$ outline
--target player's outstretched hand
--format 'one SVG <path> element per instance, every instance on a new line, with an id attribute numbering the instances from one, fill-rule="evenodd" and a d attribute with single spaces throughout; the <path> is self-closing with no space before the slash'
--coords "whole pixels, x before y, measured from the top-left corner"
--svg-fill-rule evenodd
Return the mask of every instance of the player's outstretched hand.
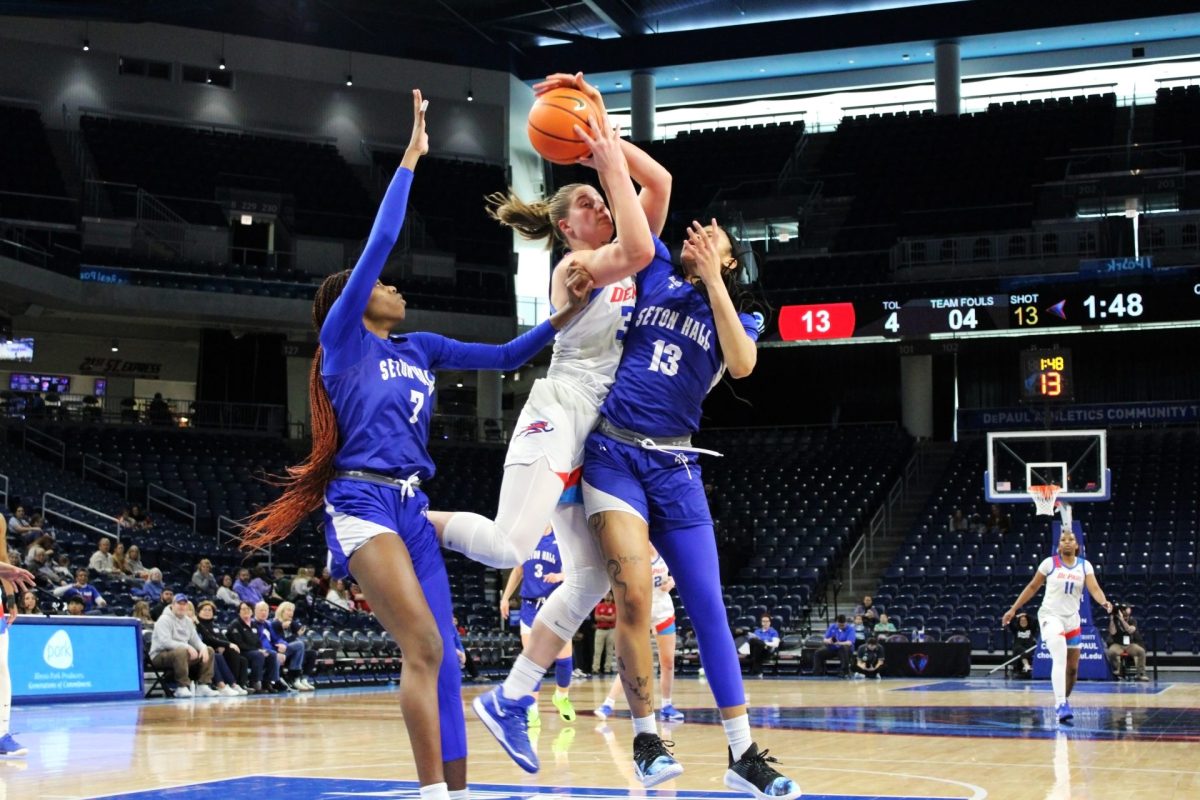
<path id="1" fill-rule="evenodd" d="M 1007 627 L 1010 623 L 1015 615 L 1014 611 L 1010 609 L 1002 617 L 1002 626 Z"/>
<path id="2" fill-rule="evenodd" d="M 605 126 L 602 121 L 589 116 L 589 131 L 577 124 L 573 126 L 577 136 L 588 145 L 590 152 L 589 156 L 579 158 L 578 163 L 595 169 L 617 179 L 622 177 L 621 172 L 628 168 L 622 148 L 618 128 Z"/>
<path id="3" fill-rule="evenodd" d="M 722 265 L 719 251 L 715 238 L 715 232 L 717 228 L 717 222 L 715 218 L 711 220 L 711 228 L 702 225 L 695 219 L 687 232 L 687 240 L 682 247 L 685 252 L 689 251 L 695 261 L 697 276 L 708 285 L 714 282 L 720 283 Z"/>
<path id="4" fill-rule="evenodd" d="M 29 571 L 11 564 L 0 562 L 0 579 L 11 581 L 17 590 L 21 591 L 34 588 L 35 584 L 35 578 Z"/>
<path id="5" fill-rule="evenodd" d="M 425 126 L 425 117 L 428 101 L 424 100 L 420 89 L 414 89 L 412 93 L 414 118 L 410 141 L 401 160 L 401 166 L 414 169 L 419 158 L 428 153 L 429 147 L 428 137 Z"/>
<path id="6" fill-rule="evenodd" d="M 557 310 L 550 318 L 549 322 L 555 330 L 561 330 L 579 314 L 589 304 L 594 284 L 591 275 L 583 268 L 573 264 L 568 266 L 565 283 L 568 295 L 566 306 Z"/>

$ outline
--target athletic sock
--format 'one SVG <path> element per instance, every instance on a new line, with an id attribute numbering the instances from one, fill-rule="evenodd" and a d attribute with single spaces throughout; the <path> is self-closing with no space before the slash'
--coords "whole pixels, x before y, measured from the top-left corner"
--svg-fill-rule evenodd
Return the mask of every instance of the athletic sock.
<path id="1" fill-rule="evenodd" d="M 521 653 L 517 658 L 507 678 L 502 686 L 502 692 L 505 697 L 511 700 L 518 700 L 526 696 L 533 695 L 545 672 L 545 668 L 541 667 Z"/>
<path id="2" fill-rule="evenodd" d="M 738 761 L 753 742 L 747 713 L 736 717 L 722 721 L 723 726 L 734 761 Z"/>

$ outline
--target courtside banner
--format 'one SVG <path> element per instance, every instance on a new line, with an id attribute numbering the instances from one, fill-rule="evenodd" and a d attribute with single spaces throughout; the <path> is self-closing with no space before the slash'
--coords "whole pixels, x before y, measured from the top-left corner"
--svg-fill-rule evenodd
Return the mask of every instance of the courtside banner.
<path id="1" fill-rule="evenodd" d="M 963 430 L 1002 430 L 1051 427 L 1056 428 L 1085 428 L 1115 426 L 1140 423 L 1165 424 L 1200 422 L 1200 400 L 1187 401 L 1116 404 L 1077 404 L 1047 409 L 1032 406 L 988 409 L 960 409 L 958 413 L 958 429 Z"/>
<path id="2" fill-rule="evenodd" d="M 52 616 L 44 617 L 19 616 L 9 628 L 9 665 L 14 703 L 70 702 L 141 698 L 143 693 L 142 635 L 140 623 L 132 618 Z"/>

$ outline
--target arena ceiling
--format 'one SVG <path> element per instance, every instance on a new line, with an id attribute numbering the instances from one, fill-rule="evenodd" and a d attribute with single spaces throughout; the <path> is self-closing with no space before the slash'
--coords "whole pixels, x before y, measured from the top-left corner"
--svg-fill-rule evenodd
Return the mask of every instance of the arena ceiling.
<path id="1" fill-rule="evenodd" d="M 636 69 L 654 72 L 661 87 L 760 79 L 931 61 L 934 43 L 945 40 L 959 41 L 964 58 L 1031 53 L 1126 43 L 1134 44 L 1200 37 L 1200 13 L 1194 0 L 1157 0 L 1148 4 L 1063 0 L 1047 3 L 1014 3 L 1010 0 L 95 0 L 0 0 L 0 14 L 168 24 L 349 50 L 508 71 L 527 81 L 561 69 L 578 69 L 614 81 Z"/>

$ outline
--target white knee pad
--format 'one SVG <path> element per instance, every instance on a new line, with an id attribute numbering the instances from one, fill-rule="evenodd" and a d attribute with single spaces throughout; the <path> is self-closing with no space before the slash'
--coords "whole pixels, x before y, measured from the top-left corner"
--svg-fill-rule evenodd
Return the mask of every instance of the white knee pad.
<path id="1" fill-rule="evenodd" d="M 467 512 L 459 512 L 452 515 L 444 528 L 442 544 L 445 548 L 460 553 L 481 564 L 500 569 L 511 569 L 521 564 L 523 560 L 507 532 L 496 523 L 480 515 Z"/>
<path id="2" fill-rule="evenodd" d="M 537 619 L 546 624 L 561 638 L 569 640 L 609 589 L 609 580 L 605 570 L 603 557 L 598 544 L 587 528 L 582 507 L 577 504 L 563 504 L 556 509 L 553 520 L 564 572 L 564 579 L 540 610 Z"/>

